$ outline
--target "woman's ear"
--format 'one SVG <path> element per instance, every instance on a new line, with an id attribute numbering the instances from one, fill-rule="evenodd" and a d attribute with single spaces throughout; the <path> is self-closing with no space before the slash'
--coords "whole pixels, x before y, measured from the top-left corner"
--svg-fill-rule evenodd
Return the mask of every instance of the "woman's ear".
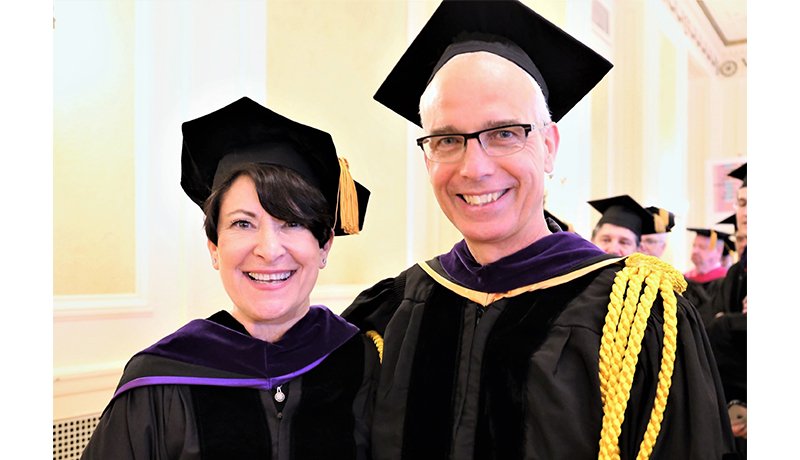
<path id="1" fill-rule="evenodd" d="M 219 270 L 219 264 L 218 249 L 217 245 L 212 242 L 213 241 L 207 240 L 207 246 L 211 257 L 212 263 L 212 267 L 217 270 Z"/>
<path id="2" fill-rule="evenodd" d="M 324 268 L 327 264 L 327 258 L 333 243 L 334 235 L 332 231 L 329 239 L 323 246 L 320 250 L 321 257 L 320 262 L 320 269 Z"/>

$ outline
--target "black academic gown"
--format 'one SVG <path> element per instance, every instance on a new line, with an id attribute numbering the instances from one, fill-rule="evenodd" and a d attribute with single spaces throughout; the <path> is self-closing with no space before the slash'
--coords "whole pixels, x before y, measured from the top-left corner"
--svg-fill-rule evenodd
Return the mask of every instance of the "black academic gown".
<path id="1" fill-rule="evenodd" d="M 712 302 L 712 297 L 711 293 L 716 289 L 715 285 L 718 280 L 703 283 L 687 280 L 687 288 L 683 295 L 690 303 L 695 306 L 702 320 L 704 325 L 708 326 L 714 318 L 720 311 Z"/>
<path id="2" fill-rule="evenodd" d="M 498 300 L 485 308 L 442 284 L 418 265 L 363 292 L 342 315 L 363 330 L 374 329 L 384 337 L 384 354 L 377 392 L 372 441 L 374 458 L 387 460 L 450 459 L 540 459 L 544 460 L 597 458 L 603 416 L 599 377 L 599 345 L 614 274 L 623 267 L 619 262 L 581 274 L 581 270 L 604 257 L 574 265 L 556 285 Z M 695 309 L 678 295 L 678 346 L 671 389 L 658 440 L 651 459 L 718 459 L 733 451 L 731 428 L 713 358 L 702 323 Z M 642 346 L 620 439 L 621 459 L 635 458 L 654 400 L 663 336 L 662 305 L 660 299 L 653 306 Z M 451 281 L 436 259 L 427 262 L 440 278 Z"/>
<path id="3" fill-rule="evenodd" d="M 355 334 L 334 350 L 318 365 L 280 386 L 286 400 L 279 404 L 275 399 L 276 389 L 261 389 L 211 385 L 151 384 L 135 385 L 144 378 L 162 379 L 164 375 L 203 379 L 231 377 L 231 372 L 193 363 L 192 356 L 182 359 L 140 353 L 127 365 L 119 388 L 133 383 L 134 387 L 114 397 L 105 410 L 81 459 L 187 459 L 365 459 L 369 458 L 369 428 L 372 411 L 372 398 L 379 368 L 376 346 L 362 334 Z M 228 312 L 219 312 L 208 319 L 231 329 L 230 334 L 249 334 Z M 210 353 L 223 358 L 239 351 L 219 349 L 215 342 L 215 349 L 192 354 L 196 356 Z M 314 325 L 307 322 L 302 326 L 313 331 Z"/>
<path id="4" fill-rule="evenodd" d="M 707 324 L 707 330 L 715 354 L 726 395 L 728 401 L 734 400 L 747 401 L 747 315 L 743 312 L 743 301 L 747 295 L 747 259 L 745 250 L 742 260 L 732 266 L 724 278 L 714 281 L 709 289 L 711 298 L 709 302 L 719 314 Z"/>

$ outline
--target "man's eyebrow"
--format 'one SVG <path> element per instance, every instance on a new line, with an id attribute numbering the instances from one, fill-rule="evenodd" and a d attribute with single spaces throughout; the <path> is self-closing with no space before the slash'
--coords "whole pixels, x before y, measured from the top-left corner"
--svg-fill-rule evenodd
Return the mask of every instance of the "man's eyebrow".
<path id="1" fill-rule="evenodd" d="M 487 129 L 491 129 L 497 127 L 518 124 L 522 123 L 516 119 L 505 119 L 503 120 L 494 120 L 486 122 L 476 131 L 481 131 Z M 426 135 L 459 134 L 467 134 L 466 132 L 460 131 L 452 125 L 446 125 L 444 126 L 438 127 L 432 130 Z"/>

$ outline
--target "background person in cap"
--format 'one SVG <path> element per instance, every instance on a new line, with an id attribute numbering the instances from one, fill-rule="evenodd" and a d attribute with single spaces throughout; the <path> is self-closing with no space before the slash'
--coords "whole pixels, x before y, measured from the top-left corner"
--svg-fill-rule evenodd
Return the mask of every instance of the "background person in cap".
<path id="1" fill-rule="evenodd" d="M 734 205 L 736 217 L 736 225 L 746 233 L 747 231 L 747 162 L 732 171 L 729 176 L 743 181 L 737 192 L 737 197 Z"/>
<path id="2" fill-rule="evenodd" d="M 379 367 L 376 345 L 353 326 L 323 306 L 310 306 L 309 296 L 319 272 L 326 265 L 334 234 L 357 233 L 362 225 L 369 192 L 350 178 L 345 161 L 339 160 L 329 134 L 289 120 L 245 97 L 212 113 L 183 124 L 182 187 L 190 198 L 204 210 L 210 257 L 233 304 L 230 312 L 223 310 L 206 319 L 195 320 L 130 359 L 114 397 L 105 410 L 82 459 L 149 459 L 270 458 L 275 459 L 368 458 L 373 388 Z"/>
<path id="3" fill-rule="evenodd" d="M 710 228 L 687 228 L 687 230 L 695 233 L 692 247 L 691 258 L 694 268 L 683 275 L 687 281 L 687 290 L 683 295 L 692 302 L 700 313 L 704 323 L 708 325 L 719 312 L 712 304 L 710 291 L 712 282 L 724 278 L 728 269 L 723 263 L 724 257 L 734 250 L 734 243 L 730 238 L 730 234 Z"/>
<path id="4" fill-rule="evenodd" d="M 747 191 L 746 162 L 743 165 L 732 171 L 729 175 L 742 181 L 742 185 L 737 191 L 737 198 L 734 205 L 735 215 L 735 231 L 742 250 L 737 249 L 739 259 L 728 271 L 724 279 L 715 283 L 715 288 L 712 299 L 714 306 L 724 313 L 739 313 L 746 312 L 747 284 L 747 237 Z M 721 221 L 728 223 L 730 218 Z"/>
<path id="5" fill-rule="evenodd" d="M 716 373 L 707 367 L 711 358 L 697 313 L 672 291 L 681 288 L 682 275 L 656 259 L 640 255 L 625 261 L 609 256 L 573 232 L 550 232 L 543 213 L 544 174 L 552 172 L 560 138 L 556 122 L 609 71 L 611 64 L 519 2 L 444 2 L 440 5 L 377 92 L 376 99 L 425 130 L 418 140 L 439 207 L 464 237 L 448 252 L 365 289 L 343 315 L 363 330 L 376 330 L 386 340 L 373 425 L 373 454 L 376 459 L 486 459 L 635 457 L 648 432 L 642 455 L 663 458 L 720 458 L 733 443 Z M 614 349 L 626 349 L 631 317 L 622 318 L 619 337 L 613 332 L 627 296 L 639 297 L 641 270 L 653 271 L 650 280 L 662 287 L 666 299 L 646 298 L 640 311 L 641 326 L 629 340 L 643 343 L 638 360 L 614 358 Z M 634 278 L 628 287 L 636 292 L 610 299 L 615 277 L 627 264 Z M 666 350 L 668 364 L 675 358 L 671 379 L 659 378 L 663 342 L 677 346 Z M 667 334 L 662 321 L 644 317 L 651 300 L 655 312 L 667 311 Z M 655 403 L 656 387 L 670 388 L 669 404 Z M 652 415 L 660 420 L 664 422 L 647 425 Z M 609 327 L 603 331 L 610 303 Z"/>
<path id="6" fill-rule="evenodd" d="M 734 250 L 737 256 L 737 260 L 741 257 L 747 244 L 747 234 L 746 230 L 738 228 L 736 216 L 735 213 L 716 223 L 719 225 L 731 225 L 734 230 L 732 239 L 733 238 L 735 246 Z"/>
<path id="7" fill-rule="evenodd" d="M 661 258 L 666 249 L 668 232 L 642 234 L 638 249 L 641 253 Z M 651 214 L 660 216 L 668 221 L 668 225 L 670 228 L 674 226 L 674 214 L 662 208 L 651 206 L 646 208 Z"/>
<path id="8" fill-rule="evenodd" d="M 739 260 L 729 268 L 724 278 L 712 282 L 708 287 L 712 306 L 717 313 L 707 328 L 710 343 L 714 352 L 726 397 L 729 403 L 733 430 L 737 443 L 737 449 L 741 452 L 746 452 L 747 424 L 746 410 L 747 396 L 747 248 L 746 244 L 747 224 L 747 162 L 732 171 L 729 175 L 742 181 L 735 204 L 736 228 L 737 236 L 744 236 L 746 242 L 739 255 Z"/>
<path id="9" fill-rule="evenodd" d="M 727 268 L 722 263 L 723 257 L 729 254 L 734 248 L 733 241 L 730 240 L 730 234 L 709 228 L 687 228 L 687 230 L 696 233 L 692 246 L 691 259 L 694 268 L 683 275 L 689 281 L 693 281 L 701 284 L 705 284 L 717 279 L 724 277 L 727 272 Z"/>
<path id="10" fill-rule="evenodd" d="M 637 251 L 640 245 L 641 234 L 665 233 L 671 229 L 670 224 L 674 225 L 674 218 L 669 221 L 669 214 L 666 219 L 659 214 L 653 214 L 644 208 L 628 195 L 622 195 L 587 202 L 602 215 L 593 229 L 591 241 L 606 253 L 618 256 L 627 256 Z"/>

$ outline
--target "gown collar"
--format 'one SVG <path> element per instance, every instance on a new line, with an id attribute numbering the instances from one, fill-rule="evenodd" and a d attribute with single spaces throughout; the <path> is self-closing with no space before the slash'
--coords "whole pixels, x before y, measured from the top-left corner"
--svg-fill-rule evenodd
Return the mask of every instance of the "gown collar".
<path id="1" fill-rule="evenodd" d="M 464 239 L 456 244 L 451 251 L 438 257 L 440 263 L 446 274 L 459 284 L 470 289 L 483 292 L 504 292 L 562 275 L 586 264 L 609 256 L 590 242 L 572 232 L 557 232 L 544 237 L 517 252 L 485 265 L 478 263 L 471 254 Z"/>
<path id="2" fill-rule="evenodd" d="M 191 384 L 271 389 L 311 370 L 319 364 L 329 355 L 358 333 L 358 328 L 349 323 L 323 306 L 311 306 L 308 313 L 290 328 L 279 341 L 272 343 L 254 338 L 227 312 L 219 312 L 207 319 L 194 320 L 150 347 L 138 353 L 134 357 L 152 355 L 175 362 L 170 372 L 158 371 L 144 375 L 137 375 L 118 388 L 115 397 L 125 391 L 139 386 L 163 384 Z M 190 365 L 190 375 L 185 371 L 186 365 Z M 217 378 L 223 372 L 227 377 Z"/>

